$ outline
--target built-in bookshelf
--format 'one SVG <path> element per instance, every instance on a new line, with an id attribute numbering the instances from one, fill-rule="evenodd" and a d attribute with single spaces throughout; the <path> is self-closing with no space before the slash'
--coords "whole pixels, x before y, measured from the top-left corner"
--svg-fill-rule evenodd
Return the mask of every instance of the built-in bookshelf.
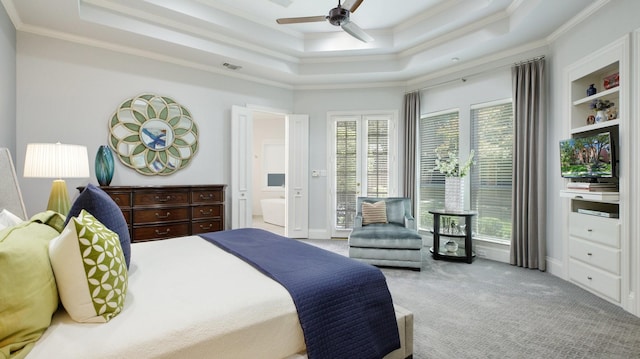
<path id="1" fill-rule="evenodd" d="M 611 147 L 615 171 L 612 178 L 591 179 L 591 183 L 575 183 L 576 179 L 566 179 L 565 189 L 560 191 L 560 196 L 568 199 L 570 205 L 566 214 L 567 234 L 565 241 L 565 274 L 567 279 L 599 296 L 630 310 L 629 259 L 628 180 L 629 152 L 626 145 L 630 140 L 627 129 L 630 120 L 628 99 L 630 82 L 629 71 L 629 36 L 625 37 L 569 66 L 565 71 L 567 81 L 567 109 L 568 137 L 578 138 L 608 132 L 611 138 Z M 603 120 L 596 122 L 594 118 L 595 112 L 591 105 L 595 100 L 605 101 L 614 104 Z"/>

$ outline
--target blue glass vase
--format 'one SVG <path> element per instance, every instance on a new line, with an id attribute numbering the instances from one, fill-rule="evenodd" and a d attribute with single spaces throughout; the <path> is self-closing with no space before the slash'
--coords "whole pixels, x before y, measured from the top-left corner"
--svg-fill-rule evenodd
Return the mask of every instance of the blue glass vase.
<path id="1" fill-rule="evenodd" d="M 113 154 L 110 148 L 106 145 L 101 145 L 98 149 L 95 160 L 95 171 L 97 180 L 100 186 L 108 186 L 111 182 L 113 177 L 114 171 L 114 161 Z"/>

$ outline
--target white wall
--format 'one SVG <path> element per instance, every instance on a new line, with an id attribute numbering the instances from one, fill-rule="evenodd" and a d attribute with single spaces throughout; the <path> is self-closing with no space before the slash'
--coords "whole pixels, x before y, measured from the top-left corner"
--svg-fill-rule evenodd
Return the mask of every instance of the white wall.
<path id="1" fill-rule="evenodd" d="M 115 175 L 111 185 L 213 184 L 230 182 L 230 109 L 232 105 L 254 104 L 266 107 L 292 109 L 292 91 L 247 82 L 233 78 L 67 42 L 20 32 L 17 41 L 17 72 L 18 76 L 17 95 L 17 171 L 22 173 L 26 144 L 32 142 L 62 142 L 88 146 L 92 174 L 89 180 L 67 180 L 70 194 L 75 195 L 75 186 L 89 182 L 96 183 L 93 167 L 93 162 L 98 146 L 108 142 L 108 122 L 117 107 L 125 100 L 145 92 L 151 92 L 170 97 L 185 106 L 191 113 L 200 130 L 199 150 L 188 167 L 169 176 L 143 176 L 116 161 Z M 27 210 L 30 215 L 45 209 L 51 181 L 46 179 L 20 179 Z M 229 215 L 230 204 L 226 208 Z"/>
<path id="2" fill-rule="evenodd" d="M 640 2 L 636 0 L 617 0 L 608 2 L 605 6 L 553 42 L 548 63 L 549 92 L 548 97 L 549 108 L 547 134 L 548 143 L 547 164 L 548 181 L 547 204 L 547 242 L 548 268 L 551 273 L 561 276 L 562 271 L 564 231 L 567 219 L 563 217 L 569 205 L 568 200 L 559 198 L 559 191 L 564 188 L 565 182 L 559 175 L 559 141 L 568 136 L 568 125 L 564 117 L 565 105 L 563 101 L 565 88 L 564 71 L 566 67 L 615 40 L 640 28 Z M 631 161 L 637 161 L 637 153 L 631 153 Z M 632 94 L 632 104 L 637 101 L 637 94 Z M 631 64 L 637 63 L 640 58 L 631 58 Z M 639 180 L 635 178 L 634 183 Z"/>
<path id="3" fill-rule="evenodd" d="M 16 129 L 16 46 L 16 31 L 3 6 L 0 6 L 0 147 L 7 147 L 11 152 L 15 163 L 16 155 L 16 145 L 15 141 Z"/>
<path id="4" fill-rule="evenodd" d="M 404 88 L 394 87 L 387 88 L 317 90 L 300 90 L 295 92 L 295 100 L 294 113 L 300 113 L 309 114 L 310 119 L 309 170 L 327 170 L 329 154 L 331 149 L 327 148 L 327 112 L 336 111 L 396 110 L 402 115 Z M 328 177 L 310 177 L 309 191 L 310 197 L 309 226 L 311 238 L 328 238 L 330 234 L 330 215 L 329 211 L 331 207 L 328 201 Z M 398 153 L 400 154 L 399 163 L 402 163 L 402 146 L 400 142 Z M 400 124 L 398 133 L 402 133 L 404 126 Z M 397 180 L 402 184 L 402 173 Z"/>

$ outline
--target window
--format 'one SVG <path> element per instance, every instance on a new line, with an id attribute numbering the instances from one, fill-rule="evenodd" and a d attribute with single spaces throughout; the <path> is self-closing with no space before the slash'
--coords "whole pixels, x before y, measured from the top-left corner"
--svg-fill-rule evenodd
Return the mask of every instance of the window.
<path id="1" fill-rule="evenodd" d="M 513 147 L 513 115 L 511 99 L 471 106 L 468 122 L 460 123 L 460 110 L 452 110 L 424 115 L 420 118 L 418 132 L 419 160 L 417 217 L 419 230 L 430 230 L 433 225 L 429 210 L 444 208 L 444 176 L 437 171 L 433 171 L 436 155 L 435 150 L 440 147 L 459 148 L 472 148 L 475 152 L 475 160 L 470 172 L 468 185 L 470 186 L 468 208 L 478 212 L 474 220 L 473 237 L 509 243 L 511 235 L 511 214 Z M 466 128 L 468 132 L 462 132 L 461 127 Z M 471 135 L 460 136 L 461 132 Z"/>
<path id="2" fill-rule="evenodd" d="M 474 222 L 474 232 L 476 237 L 510 241 L 511 231 L 513 143 L 514 139 L 513 130 L 513 115 L 512 102 L 509 100 L 472 106 L 471 111 L 471 146 L 476 152 L 476 162 L 471 171 L 471 209 L 478 212 L 477 218 Z"/>
<path id="3" fill-rule="evenodd" d="M 435 164 L 436 154 L 435 149 L 441 146 L 448 145 L 458 147 L 459 135 L 459 113 L 457 109 L 425 115 L 421 117 L 419 121 L 418 136 L 418 144 L 420 153 L 419 162 L 419 181 L 417 213 L 419 217 L 417 218 L 419 229 L 427 230 L 432 228 L 433 224 L 433 218 L 427 211 L 434 209 L 444 208 L 445 176 L 437 171 L 433 171 Z"/>

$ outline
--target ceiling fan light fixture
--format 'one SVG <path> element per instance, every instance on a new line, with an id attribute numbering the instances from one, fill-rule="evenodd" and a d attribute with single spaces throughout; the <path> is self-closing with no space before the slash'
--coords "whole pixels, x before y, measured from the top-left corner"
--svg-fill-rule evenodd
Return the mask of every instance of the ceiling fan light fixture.
<path id="1" fill-rule="evenodd" d="M 336 26 L 340 26 L 345 23 L 349 21 L 349 10 L 342 8 L 339 4 L 338 7 L 331 9 L 328 16 L 326 18 L 332 25 Z"/>

